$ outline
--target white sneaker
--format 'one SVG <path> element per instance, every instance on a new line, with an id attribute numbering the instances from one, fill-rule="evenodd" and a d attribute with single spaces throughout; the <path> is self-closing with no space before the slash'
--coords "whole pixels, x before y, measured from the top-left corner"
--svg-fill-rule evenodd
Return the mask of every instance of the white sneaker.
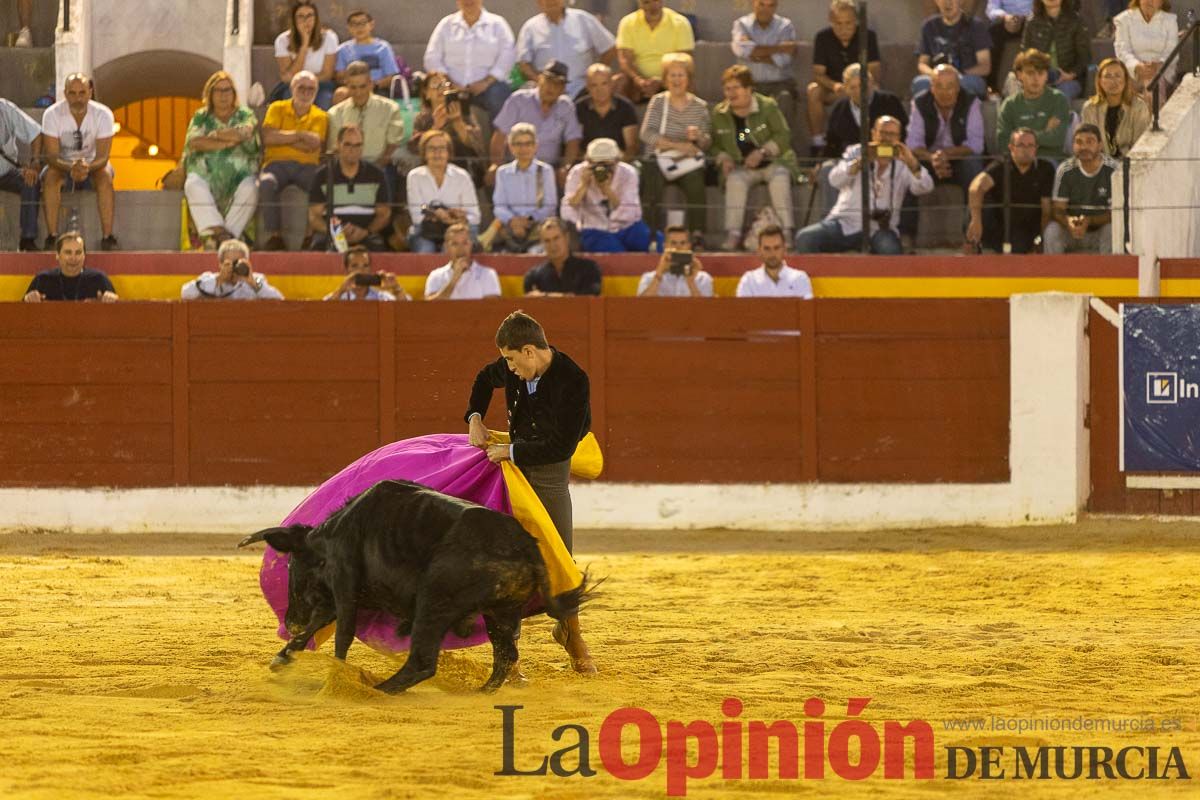
<path id="1" fill-rule="evenodd" d="M 28 48 L 32 47 L 31 29 L 27 27 L 20 28 L 20 30 L 14 44 L 14 47 L 21 48 Z"/>

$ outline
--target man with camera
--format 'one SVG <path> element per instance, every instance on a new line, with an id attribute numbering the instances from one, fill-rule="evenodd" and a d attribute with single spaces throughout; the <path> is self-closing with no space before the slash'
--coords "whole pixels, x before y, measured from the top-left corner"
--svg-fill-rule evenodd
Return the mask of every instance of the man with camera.
<path id="1" fill-rule="evenodd" d="M 82 234 L 76 231 L 70 231 L 57 237 L 55 245 L 58 266 L 38 273 L 31 282 L 23 298 L 23 302 L 66 301 L 84 301 L 115 302 L 119 299 L 110 280 L 102 271 L 85 268 L 85 246 Z"/>
<path id="2" fill-rule="evenodd" d="M 444 248 L 449 259 L 448 263 L 432 271 L 425 282 L 425 300 L 462 300 L 496 298 L 502 294 L 497 273 L 494 269 L 481 265 L 472 258 L 472 239 L 469 227 L 463 223 L 454 223 L 446 230 Z"/>
<path id="3" fill-rule="evenodd" d="M 215 272 L 207 271 L 183 286 L 181 292 L 181 300 L 211 299 L 256 300 L 270 299 L 277 300 L 284 299 L 280 291 L 268 283 L 265 276 L 252 270 L 249 247 L 238 239 L 233 239 L 222 242 L 217 251 L 219 270 Z"/>
<path id="4" fill-rule="evenodd" d="M 561 208 L 561 216 L 580 230 L 581 249 L 586 252 L 646 252 L 650 243 L 650 230 L 643 220 L 639 191 L 639 178 L 636 168 L 621 160 L 621 150 L 613 139 L 601 138 L 592 141 L 588 146 L 585 160 L 572 168 L 567 177 Z"/>
<path id="5" fill-rule="evenodd" d="M 935 0 L 939 13 L 926 19 L 921 28 L 921 38 L 918 50 L 918 74 L 911 83 L 910 94 L 915 96 L 928 89 L 934 74 L 934 68 L 942 64 L 950 64 L 960 72 L 962 88 L 981 98 L 987 98 L 987 78 L 991 71 L 991 54 L 992 42 L 986 23 L 963 13 L 962 0 Z"/>
<path id="6" fill-rule="evenodd" d="M 312 250 L 325 251 L 337 244 L 329 226 L 341 224 L 341 232 L 348 245 L 362 245 L 373 251 L 385 251 L 389 249 L 382 235 L 391 218 L 389 185 L 382 169 L 361 158 L 364 139 L 363 131 L 356 124 L 347 124 L 339 130 L 337 156 L 332 162 L 324 164 L 316 171 L 309 194 L 309 223 Z"/>
<path id="7" fill-rule="evenodd" d="M 664 250 L 656 268 L 643 274 L 639 282 L 637 295 L 645 297 L 710 297 L 714 295 L 712 278 L 692 251 L 691 236 L 687 228 L 681 225 L 672 225 L 665 228 Z"/>
<path id="8" fill-rule="evenodd" d="M 897 255 L 903 251 L 897 228 L 906 191 L 919 196 L 931 192 L 934 185 L 932 177 L 901 139 L 901 122 L 893 117 L 883 116 L 876 120 L 872 130 L 872 139 L 864 156 L 861 145 L 851 145 L 829 175 L 830 184 L 839 191 L 838 199 L 824 220 L 801 230 L 796 236 L 796 251 L 802 253 L 851 251 L 860 247 L 862 234 L 861 171 L 868 168 L 871 204 L 870 247 L 871 253 Z"/>
<path id="9" fill-rule="evenodd" d="M 343 260 L 346 276 L 338 288 L 324 296 L 323 300 L 362 301 L 382 301 L 411 300 L 410 296 L 399 286 L 393 273 L 371 270 L 371 252 L 361 245 L 356 245 L 343 254 Z"/>

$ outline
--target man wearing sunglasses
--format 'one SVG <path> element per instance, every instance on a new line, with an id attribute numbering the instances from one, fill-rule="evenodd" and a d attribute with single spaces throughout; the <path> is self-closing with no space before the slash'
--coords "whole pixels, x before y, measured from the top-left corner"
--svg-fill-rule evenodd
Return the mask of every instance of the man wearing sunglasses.
<path id="1" fill-rule="evenodd" d="M 73 73 L 67 77 L 64 87 L 65 99 L 48 108 L 43 117 L 43 144 L 46 167 L 43 173 L 43 200 L 48 234 L 45 244 L 47 250 L 54 248 L 59 234 L 59 214 L 62 192 L 95 189 L 102 231 L 101 250 L 108 251 L 119 249 L 113 233 L 113 214 L 114 202 L 113 171 L 109 158 L 114 130 L 113 112 L 106 106 L 93 100 L 93 81 L 84 73 Z"/>

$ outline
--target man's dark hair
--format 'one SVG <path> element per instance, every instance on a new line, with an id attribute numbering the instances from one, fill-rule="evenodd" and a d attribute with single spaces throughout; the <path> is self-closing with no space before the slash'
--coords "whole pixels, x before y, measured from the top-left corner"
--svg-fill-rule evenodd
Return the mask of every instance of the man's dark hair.
<path id="1" fill-rule="evenodd" d="M 1089 134 L 1093 136 L 1099 141 L 1103 141 L 1100 129 L 1095 124 L 1085 123 L 1087 124 L 1082 124 L 1076 128 L 1073 134 L 1072 141 L 1077 138 L 1082 134 Z"/>
<path id="2" fill-rule="evenodd" d="M 543 328 L 536 320 L 521 310 L 517 310 L 504 319 L 497 330 L 495 341 L 497 347 L 503 350 L 512 350 L 519 351 L 527 344 L 543 350 L 549 348 Z"/>
<path id="3" fill-rule="evenodd" d="M 758 237 L 760 244 L 764 238 L 775 236 L 779 237 L 786 245 L 786 237 L 781 227 L 775 224 L 769 224 L 761 229 L 759 232 Z"/>
<path id="4" fill-rule="evenodd" d="M 72 230 L 64 233 L 58 236 L 55 242 L 56 253 L 61 253 L 66 242 L 76 240 L 87 250 L 83 234 L 77 231 Z"/>
<path id="5" fill-rule="evenodd" d="M 356 8 L 349 13 L 346 18 L 348 23 L 356 17 L 363 16 L 361 17 L 366 17 L 367 21 L 374 21 L 371 15 L 367 10 L 360 8 Z"/>
<path id="6" fill-rule="evenodd" d="M 370 261 L 370 250 L 365 246 L 360 244 L 350 247 L 343 255 L 344 268 L 347 269 L 350 267 L 351 257 L 356 254 L 362 253 L 367 255 L 368 259 L 368 266 Z"/>
<path id="7" fill-rule="evenodd" d="M 685 225 L 669 225 L 664 230 L 664 238 L 673 233 L 681 233 L 690 236 L 690 232 Z"/>
<path id="8" fill-rule="evenodd" d="M 336 137 L 336 142 L 340 145 L 348 132 L 355 131 L 365 138 L 365 133 L 358 123 L 347 123 L 338 130 Z"/>

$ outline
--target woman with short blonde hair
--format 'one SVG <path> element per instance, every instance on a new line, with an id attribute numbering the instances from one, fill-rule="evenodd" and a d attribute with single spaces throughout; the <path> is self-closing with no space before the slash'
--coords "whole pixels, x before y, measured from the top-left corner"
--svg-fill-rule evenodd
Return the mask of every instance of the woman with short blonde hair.
<path id="1" fill-rule="evenodd" d="M 1141 134 L 1150 127 L 1151 119 L 1150 109 L 1142 97 L 1136 94 L 1125 64 L 1116 58 L 1106 58 L 1098 67 L 1096 78 L 1096 94 L 1085 103 L 1081 113 L 1083 123 L 1095 125 L 1101 132 L 1102 151 L 1115 159 L 1127 154 Z"/>
<path id="2" fill-rule="evenodd" d="M 696 158 L 702 159 L 711 143 L 711 122 L 707 103 L 689 91 L 694 64 L 691 56 L 685 53 L 668 53 L 662 57 L 664 90 L 650 99 L 641 128 L 640 137 L 643 144 L 641 185 L 643 212 L 646 223 L 655 231 L 665 226 L 659 208 L 666 184 L 671 182 L 680 187 L 686 198 L 686 222 L 690 233 L 703 232 L 705 215 L 705 171 L 703 166 L 696 168 Z"/>

